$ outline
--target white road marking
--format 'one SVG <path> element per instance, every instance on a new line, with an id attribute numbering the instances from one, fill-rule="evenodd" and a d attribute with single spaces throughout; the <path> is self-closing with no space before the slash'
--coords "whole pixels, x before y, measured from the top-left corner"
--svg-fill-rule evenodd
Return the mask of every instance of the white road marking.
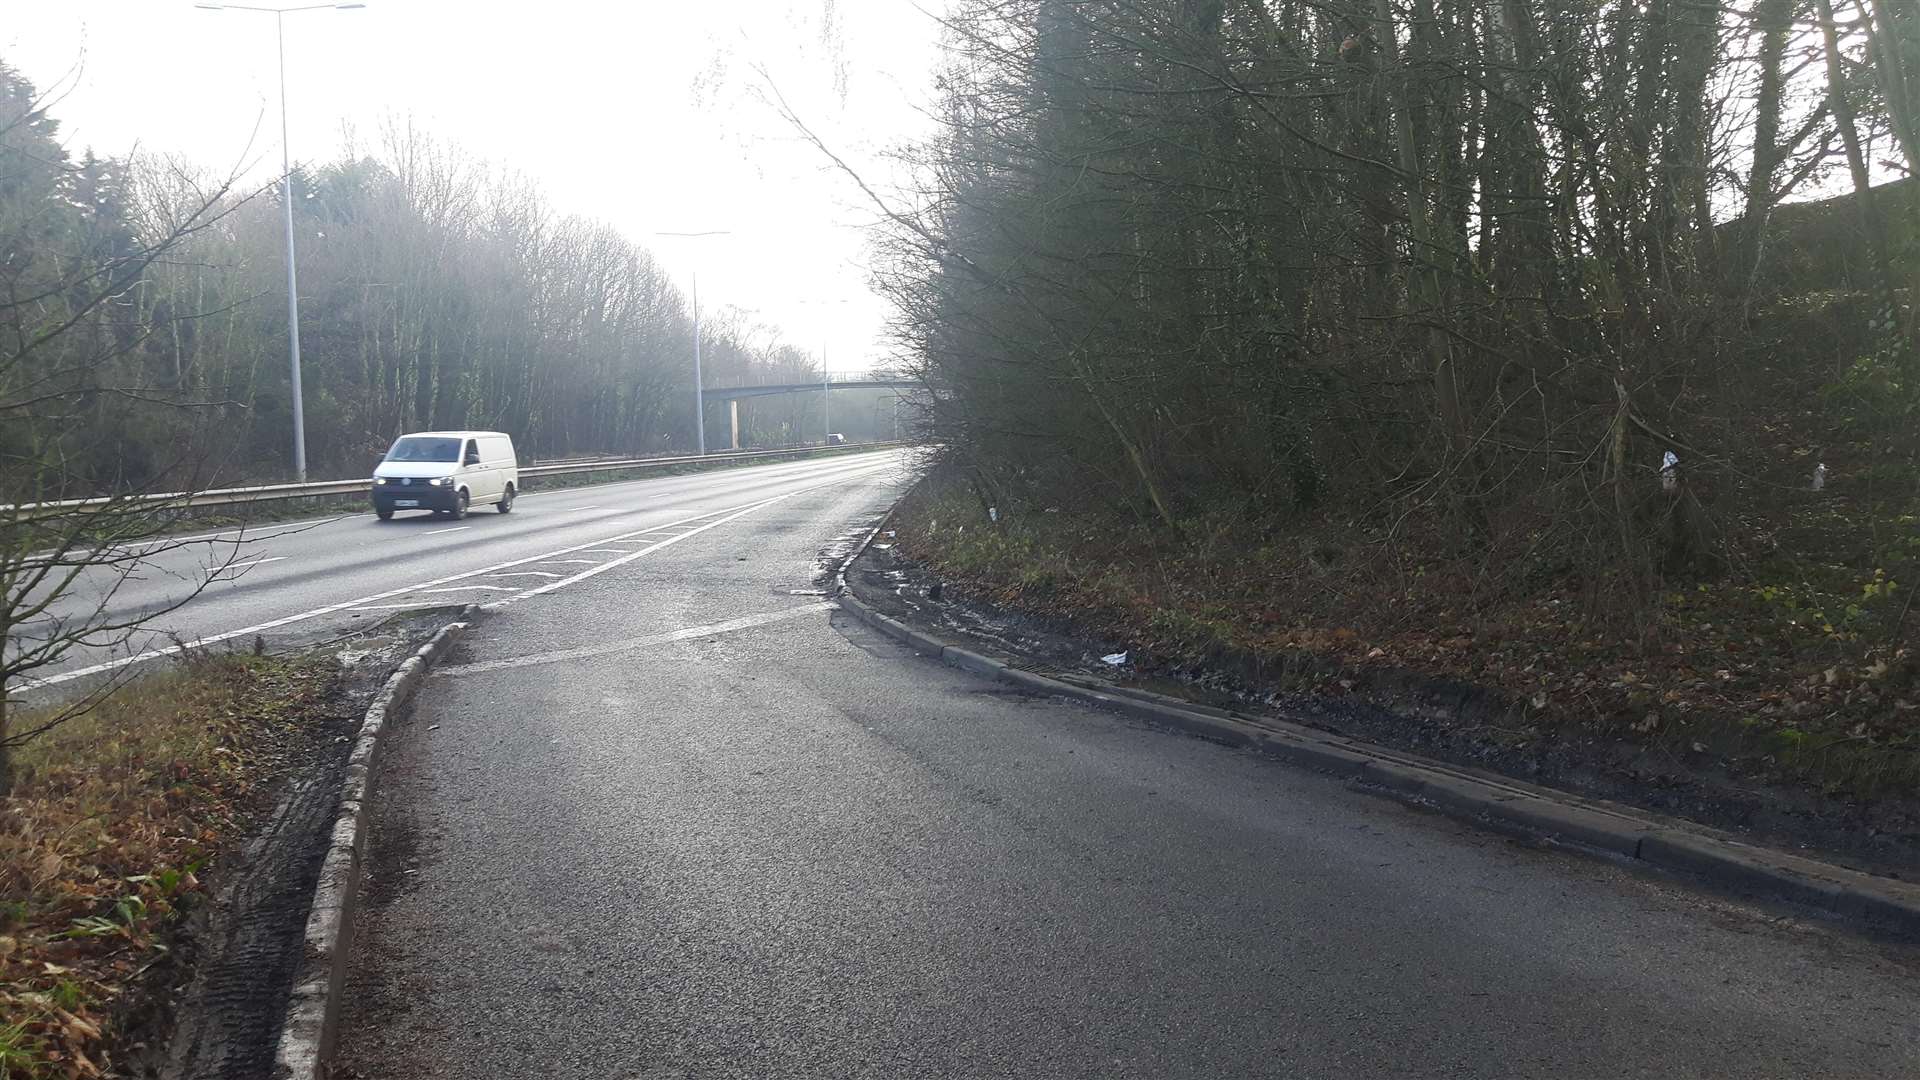
<path id="1" fill-rule="evenodd" d="M 513 588 L 498 586 L 476 584 L 472 585 L 457 586 L 420 590 L 425 594 L 449 593 L 453 592 L 479 590 L 507 592 L 517 592 Z"/>
<path id="2" fill-rule="evenodd" d="M 564 576 L 558 573 L 538 571 L 523 571 L 519 572 L 502 573 L 489 575 L 489 577 L 498 579 L 522 577 L 536 577 L 548 579 L 553 579 Z"/>
<path id="3" fill-rule="evenodd" d="M 95 548 L 52 548 L 32 553 L 26 558 L 41 559 L 64 555 L 68 559 L 92 558 L 99 555 L 123 552 L 135 558 L 168 553 L 186 545 L 233 536 L 236 549 L 241 543 L 254 543 L 290 533 L 311 526 L 343 520 L 361 515 L 345 514 L 327 518 L 283 523 L 270 523 L 219 532 L 180 537 L 163 534 Z M 256 529 L 274 529 L 279 531 L 255 533 Z"/>
<path id="4" fill-rule="evenodd" d="M 585 549 L 584 553 L 601 553 L 624 554 L 628 553 L 632 549 L 628 548 L 603 548 L 597 548 Z"/>
<path id="5" fill-rule="evenodd" d="M 217 577 L 222 574 L 246 569 L 267 563 L 283 561 L 290 557 L 281 556 L 279 557 L 268 557 L 237 563 L 205 568 L 208 575 Z"/>
<path id="6" fill-rule="evenodd" d="M 539 564 L 544 565 L 563 565 L 567 564 L 582 565 L 597 565 L 596 560 L 576 559 L 552 559 L 548 560 L 540 560 Z"/>
<path id="7" fill-rule="evenodd" d="M 614 567 L 765 506 L 809 492 L 873 476 L 897 467 L 889 461 L 839 474 L 830 479 L 749 504 L 594 541 L 548 553 L 500 563 L 305 611 L 246 627 L 203 637 L 184 644 L 188 649 L 264 632 L 310 619 L 351 609 L 364 609 L 378 601 L 516 567 L 558 561 L 551 556 L 567 554 L 590 547 L 725 515 L 693 532 L 683 532 L 634 553 L 497 603 L 503 605 L 560 588 Z M 19 679 L 14 685 L 21 690 L 33 690 L 179 653 L 183 645 L 172 645 L 36 679 Z M 398 605 L 406 607 L 431 605 Z"/>
<path id="8" fill-rule="evenodd" d="M 442 529 L 433 530 L 420 534 L 426 536 L 462 531 L 472 528 L 472 526 L 462 526 Z"/>
<path id="9" fill-rule="evenodd" d="M 561 512 L 574 512 L 600 508 L 598 504 L 593 505 L 570 508 Z"/>
<path id="10" fill-rule="evenodd" d="M 721 622 L 650 635 L 618 643 L 535 654 L 507 659 L 440 668 L 435 675 L 460 676 L 498 670 L 610 655 L 689 639 L 716 635 L 797 618 L 837 608 L 834 602 L 818 602 L 780 610 L 741 617 Z"/>
<path id="11" fill-rule="evenodd" d="M 378 605 L 367 605 L 348 609 L 355 612 L 368 611 L 438 608 L 452 606 L 444 603 L 425 601 L 398 604 Z"/>
<path id="12" fill-rule="evenodd" d="M 286 523 L 269 522 L 256 526 L 185 537 L 157 536 L 145 541 L 137 541 L 129 545 L 114 545 L 118 547 L 131 547 L 145 545 L 167 545 L 182 544 L 215 539 L 226 536 L 241 536 L 255 530 L 274 529 L 279 531 L 262 535 L 256 533 L 245 538 L 249 540 L 269 539 L 290 530 L 362 516 L 358 514 L 343 514 L 326 518 Z"/>
<path id="13" fill-rule="evenodd" d="M 631 562 L 648 554 L 665 548 L 777 502 L 824 487 L 833 486 L 842 481 L 875 475 L 891 466 L 882 466 L 858 471 L 828 482 L 794 490 L 732 511 L 706 524 L 674 535 L 616 559 L 611 560 L 571 576 L 533 589 L 499 602 L 496 606 L 502 606 L 547 593 L 592 577 Z"/>

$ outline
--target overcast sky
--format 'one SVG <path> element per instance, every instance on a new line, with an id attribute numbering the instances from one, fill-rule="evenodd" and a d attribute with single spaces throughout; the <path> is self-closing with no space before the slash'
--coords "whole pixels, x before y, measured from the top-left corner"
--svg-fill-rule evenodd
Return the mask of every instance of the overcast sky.
<path id="1" fill-rule="evenodd" d="M 482 159 L 536 177 L 557 209 L 604 219 L 653 251 L 685 288 L 697 270 L 703 310 L 729 304 L 753 312 L 810 353 L 826 347 L 832 371 L 854 371 L 883 356 L 884 305 L 868 291 L 864 229 L 875 217 L 853 188 L 767 106 L 755 65 L 763 65 L 798 112 L 861 171 L 887 178 L 886 149 L 921 134 L 938 49 L 937 0 L 673 0 L 494 2 L 487 0 L 368 0 L 364 10 L 314 10 L 286 16 L 290 139 L 295 161 L 331 161 L 355 130 L 361 145 L 375 143 L 383 120 L 396 115 Z M 0 54 L 43 88 L 67 88 L 54 110 L 71 151 L 118 155 L 132 148 L 178 154 L 219 171 L 246 164 L 262 181 L 278 174 L 280 133 L 272 14 L 199 10 L 188 0 L 9 0 L 0 31 Z M 653 237 L 658 231 L 730 230 L 733 235 L 696 240 Z"/>

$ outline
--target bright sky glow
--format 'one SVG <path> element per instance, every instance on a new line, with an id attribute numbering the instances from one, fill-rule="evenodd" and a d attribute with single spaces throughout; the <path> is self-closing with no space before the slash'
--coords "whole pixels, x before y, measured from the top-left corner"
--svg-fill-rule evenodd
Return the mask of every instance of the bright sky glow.
<path id="1" fill-rule="evenodd" d="M 383 122 L 405 120 L 497 167 L 535 177 L 558 210 L 606 220 L 654 252 L 685 289 L 697 271 L 703 310 L 737 306 L 810 353 L 826 348 L 833 371 L 858 371 L 883 358 L 884 304 L 868 290 L 864 227 L 875 212 L 767 103 L 758 65 L 821 136 L 872 180 L 891 178 L 884 151 L 923 132 L 940 37 L 936 19 L 911 0 L 729 0 L 725 3 L 441 0 L 368 0 L 364 10 L 310 10 L 286 16 L 290 144 L 295 161 L 329 161 L 347 145 L 376 146 Z M 0 33 L 0 55 L 42 87 L 66 90 L 52 110 L 72 151 L 118 155 L 133 148 L 180 155 L 219 172 L 240 165 L 262 183 L 278 173 L 280 133 L 272 14 L 197 10 L 190 0 L 13 0 Z M 729 236 L 674 240 L 653 233 L 728 230 Z"/>

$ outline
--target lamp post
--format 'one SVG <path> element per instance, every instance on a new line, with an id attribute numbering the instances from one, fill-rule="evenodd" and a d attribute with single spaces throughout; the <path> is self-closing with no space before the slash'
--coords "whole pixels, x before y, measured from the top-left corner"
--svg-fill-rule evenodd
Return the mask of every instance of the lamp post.
<path id="1" fill-rule="evenodd" d="M 823 442 L 831 437 L 830 394 L 830 376 L 828 366 L 828 359 L 826 333 L 823 328 L 821 358 L 822 362 Z M 835 300 L 802 300 L 797 302 L 803 306 L 843 305 L 851 302 L 845 298 Z"/>
<path id="2" fill-rule="evenodd" d="M 691 294 L 694 337 L 694 369 L 695 413 L 697 452 L 701 457 L 707 453 L 704 431 L 704 392 L 701 368 L 701 329 L 697 285 L 697 269 L 692 274 Z M 655 232 L 656 237 L 693 238 L 730 235 L 729 230 L 708 230 L 696 232 Z"/>
<path id="3" fill-rule="evenodd" d="M 283 173 L 282 181 L 285 237 L 285 265 L 287 281 L 288 324 L 294 469 L 297 481 L 304 482 L 307 478 L 305 447 L 294 230 L 284 52 L 284 15 L 288 13 L 325 9 L 347 10 L 365 8 L 364 3 L 330 3 L 281 8 L 234 4 L 198 3 L 197 8 L 214 11 L 232 10 L 275 14 L 276 20 L 277 52 L 282 119 Z"/>

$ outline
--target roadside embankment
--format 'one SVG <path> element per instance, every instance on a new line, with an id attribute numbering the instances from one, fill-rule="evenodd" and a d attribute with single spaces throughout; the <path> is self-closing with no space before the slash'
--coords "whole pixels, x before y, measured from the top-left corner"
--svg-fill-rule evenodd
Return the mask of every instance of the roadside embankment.
<path id="1" fill-rule="evenodd" d="M 1884 648 L 1884 636 L 1850 636 L 1755 589 L 1725 582 L 1670 592 L 1637 632 L 1584 615 L 1576 596 L 1544 581 L 1525 589 L 1475 590 L 1440 559 L 1412 575 L 1388 569 L 1380 548 L 1359 530 L 1262 537 L 1230 520 L 1195 523 L 1178 536 L 1108 517 L 1033 508 L 987 508 L 962 483 L 936 473 L 903 501 L 887 527 L 885 583 L 897 602 L 948 628 L 1044 655 L 1053 663 L 1212 703 L 1273 710 L 1329 731 L 1732 830 L 1771 846 L 1817 851 L 1859 868 L 1914 880 L 1920 873 L 1920 693 L 1910 651 Z"/>

